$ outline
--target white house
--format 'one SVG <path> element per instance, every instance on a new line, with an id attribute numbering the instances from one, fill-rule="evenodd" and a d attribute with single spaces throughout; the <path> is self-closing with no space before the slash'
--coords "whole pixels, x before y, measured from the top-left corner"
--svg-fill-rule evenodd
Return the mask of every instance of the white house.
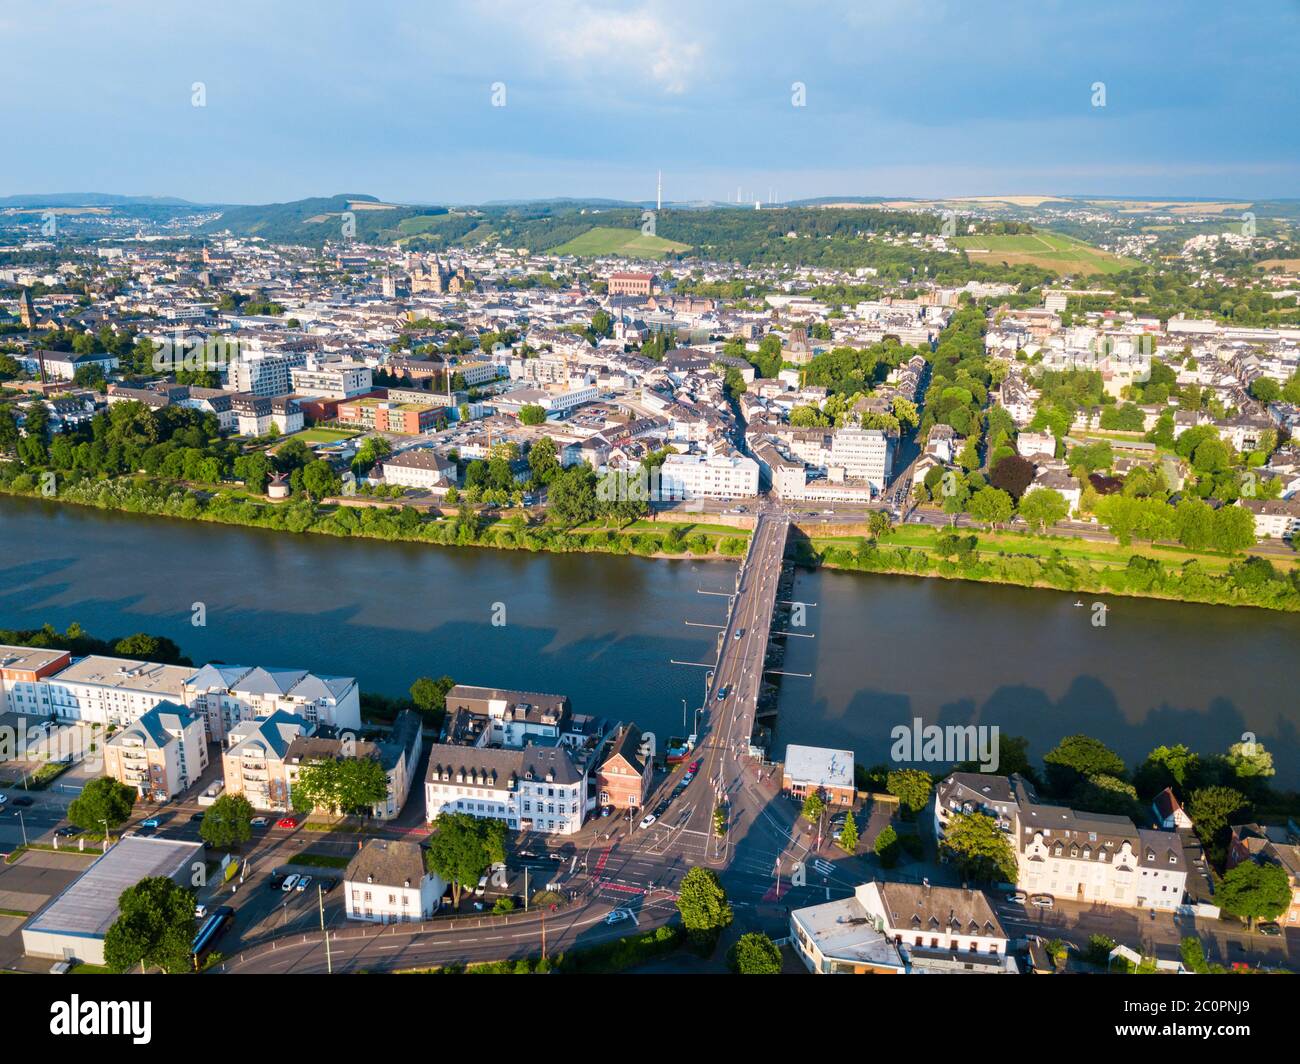
<path id="1" fill-rule="evenodd" d="M 448 884 L 426 868 L 420 846 L 414 842 L 371 839 L 348 865 L 343 878 L 346 918 L 377 923 L 416 922 L 430 917 L 437 911 Z"/>

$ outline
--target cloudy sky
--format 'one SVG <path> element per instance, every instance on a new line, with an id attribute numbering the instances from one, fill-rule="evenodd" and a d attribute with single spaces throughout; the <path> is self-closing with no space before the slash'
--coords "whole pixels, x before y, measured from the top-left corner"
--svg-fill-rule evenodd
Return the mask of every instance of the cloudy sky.
<path id="1" fill-rule="evenodd" d="M 0 96 L 7 121 L 0 164 L 0 194 L 81 191 L 174 195 L 202 202 L 263 202 L 350 191 L 408 202 L 464 202 L 557 196 L 654 197 L 655 171 L 662 169 L 667 200 L 755 198 L 851 195 L 918 196 L 1036 193 L 1265 198 L 1300 195 L 1300 3 L 1279 0 L 1239 6 L 1194 2 L 1168 6 L 1114 0 L 971 3 L 960 0 L 435 0 L 152 2 L 46 3 L 0 0 Z M 1106 106 L 1093 106 L 1101 82 Z"/>

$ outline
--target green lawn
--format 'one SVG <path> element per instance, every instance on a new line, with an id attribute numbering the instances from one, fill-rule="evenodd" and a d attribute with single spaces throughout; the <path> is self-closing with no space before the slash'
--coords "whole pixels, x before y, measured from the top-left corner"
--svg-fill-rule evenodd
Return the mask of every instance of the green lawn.
<path id="1" fill-rule="evenodd" d="M 690 250 L 690 245 L 642 234 L 640 230 L 609 227 L 594 227 L 585 233 L 557 247 L 550 249 L 551 254 L 584 256 L 625 255 L 632 257 L 658 257 L 671 252 L 681 252 Z"/>
<path id="2" fill-rule="evenodd" d="M 360 432 L 355 430 L 324 428 L 309 428 L 285 438 L 286 439 L 297 439 L 309 446 L 320 444 L 329 444 L 353 438 L 361 434 Z"/>

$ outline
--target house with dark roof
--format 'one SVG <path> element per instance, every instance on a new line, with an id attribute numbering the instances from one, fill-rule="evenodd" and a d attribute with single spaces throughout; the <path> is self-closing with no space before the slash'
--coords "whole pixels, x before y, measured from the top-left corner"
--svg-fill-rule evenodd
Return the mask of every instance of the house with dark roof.
<path id="1" fill-rule="evenodd" d="M 446 881 L 427 869 L 422 848 L 414 842 L 370 839 L 348 864 L 343 877 L 346 918 L 384 924 L 399 922 L 416 922 L 432 916 L 437 910 L 447 887 Z"/>
<path id="2" fill-rule="evenodd" d="M 588 772 L 586 762 L 580 761 L 566 745 L 541 746 L 530 744 L 518 750 L 440 743 L 432 745 L 425 776 L 426 820 L 431 824 L 443 813 L 463 813 L 481 818 L 504 820 L 509 829 L 554 834 L 572 834 L 581 827 L 587 809 Z"/>

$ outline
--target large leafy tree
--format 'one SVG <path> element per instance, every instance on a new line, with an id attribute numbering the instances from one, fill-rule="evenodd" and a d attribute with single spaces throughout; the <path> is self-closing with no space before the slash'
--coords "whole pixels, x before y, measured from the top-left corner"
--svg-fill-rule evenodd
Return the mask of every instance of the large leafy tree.
<path id="1" fill-rule="evenodd" d="M 780 974 L 782 965 L 780 949 L 766 934 L 752 932 L 741 936 L 729 952 L 729 962 L 733 971 L 738 974 Z"/>
<path id="2" fill-rule="evenodd" d="M 71 802 L 68 808 L 68 818 L 71 823 L 84 830 L 92 832 L 103 828 L 105 820 L 110 830 L 125 822 L 130 816 L 137 794 L 136 790 L 109 777 L 99 777 L 86 784 L 80 795 Z"/>
<path id="3" fill-rule="evenodd" d="M 211 847 L 230 848 L 249 841 L 252 836 L 251 818 L 255 815 L 251 803 L 242 795 L 224 794 L 209 807 L 200 825 L 200 835 Z"/>
<path id="4" fill-rule="evenodd" d="M 1044 757 L 1049 787 L 1057 797 L 1068 797 L 1079 784 L 1089 777 L 1097 775 L 1106 775 L 1123 779 L 1126 770 L 1123 760 L 1100 741 L 1089 736 L 1079 734 L 1065 738 Z"/>
<path id="5" fill-rule="evenodd" d="M 1220 882 L 1215 898 L 1223 911 L 1253 923 L 1255 919 L 1273 920 L 1289 907 L 1292 895 L 1288 874 L 1284 868 L 1275 864 L 1259 864 L 1247 860 L 1228 871 Z"/>
<path id="6" fill-rule="evenodd" d="M 696 937 L 715 934 L 732 922 L 734 915 L 723 888 L 715 872 L 701 866 L 695 866 L 688 871 L 679 888 L 677 906 L 687 932 Z"/>
<path id="7" fill-rule="evenodd" d="M 308 812 L 317 809 L 338 813 L 358 813 L 367 811 L 386 799 L 388 787 L 387 775 L 378 759 L 369 756 L 324 759 L 303 766 L 292 789 L 291 800 L 295 811 Z"/>
<path id="8" fill-rule="evenodd" d="M 1033 481 L 1035 470 L 1034 464 L 1018 455 L 1008 455 L 999 460 L 990 471 L 990 482 L 994 487 L 1005 491 L 1017 500 L 1021 498 L 1029 484 Z"/>
<path id="9" fill-rule="evenodd" d="M 1171 786 L 1180 797 L 1185 794 L 1185 790 L 1200 768 L 1200 757 L 1185 745 L 1177 744 L 1173 746 L 1159 746 L 1152 750 L 1134 775 L 1134 781 L 1140 794 L 1148 798 Z"/>
<path id="10" fill-rule="evenodd" d="M 1031 525 L 1040 531 L 1063 520 L 1068 514 L 1069 510 L 1068 502 L 1059 491 L 1040 487 L 1027 493 L 1021 500 L 1019 508 L 1020 515 Z"/>
<path id="11" fill-rule="evenodd" d="M 434 830 L 426 852 L 426 867 L 452 886 L 454 903 L 459 906 L 462 890 L 473 887 L 492 864 L 504 861 L 507 826 L 503 820 L 481 819 L 462 813 L 443 813 L 434 821 Z"/>
<path id="12" fill-rule="evenodd" d="M 419 677 L 410 687 L 410 696 L 416 707 L 427 714 L 440 713 L 444 710 L 446 696 L 455 685 L 455 681 L 449 676 L 444 675 L 436 680 L 426 676 Z"/>
<path id="13" fill-rule="evenodd" d="M 1190 795 L 1187 810 L 1193 821 L 1196 832 L 1216 862 L 1221 862 L 1226 853 L 1225 834 L 1235 815 L 1244 811 L 1248 805 L 1247 797 L 1233 788 L 1222 786 L 1210 786 L 1195 790 Z"/>
<path id="14" fill-rule="evenodd" d="M 969 504 L 969 513 L 977 520 L 991 527 L 996 527 L 1010 520 L 1013 506 L 1011 496 L 1005 491 L 997 488 L 985 487 L 976 492 L 971 498 Z"/>
<path id="15" fill-rule="evenodd" d="M 888 793 L 898 798 L 902 806 L 911 814 L 915 814 L 925 807 L 929 801 L 933 788 L 933 779 L 929 773 L 918 769 L 904 768 L 889 772 L 886 781 L 886 789 Z"/>
<path id="16" fill-rule="evenodd" d="M 190 947 L 194 930 L 194 894 L 168 877 L 146 877 L 123 892 L 118 900 L 119 916 L 106 933 L 104 945 L 105 962 L 111 970 L 122 973 L 138 965 L 160 968 L 170 974 L 185 972 L 192 967 Z"/>
<path id="17" fill-rule="evenodd" d="M 949 822 L 940 845 L 940 852 L 955 864 L 962 875 L 977 881 L 1016 883 L 1017 863 L 1010 837 L 998 827 L 992 818 L 980 813 L 956 814 Z"/>

